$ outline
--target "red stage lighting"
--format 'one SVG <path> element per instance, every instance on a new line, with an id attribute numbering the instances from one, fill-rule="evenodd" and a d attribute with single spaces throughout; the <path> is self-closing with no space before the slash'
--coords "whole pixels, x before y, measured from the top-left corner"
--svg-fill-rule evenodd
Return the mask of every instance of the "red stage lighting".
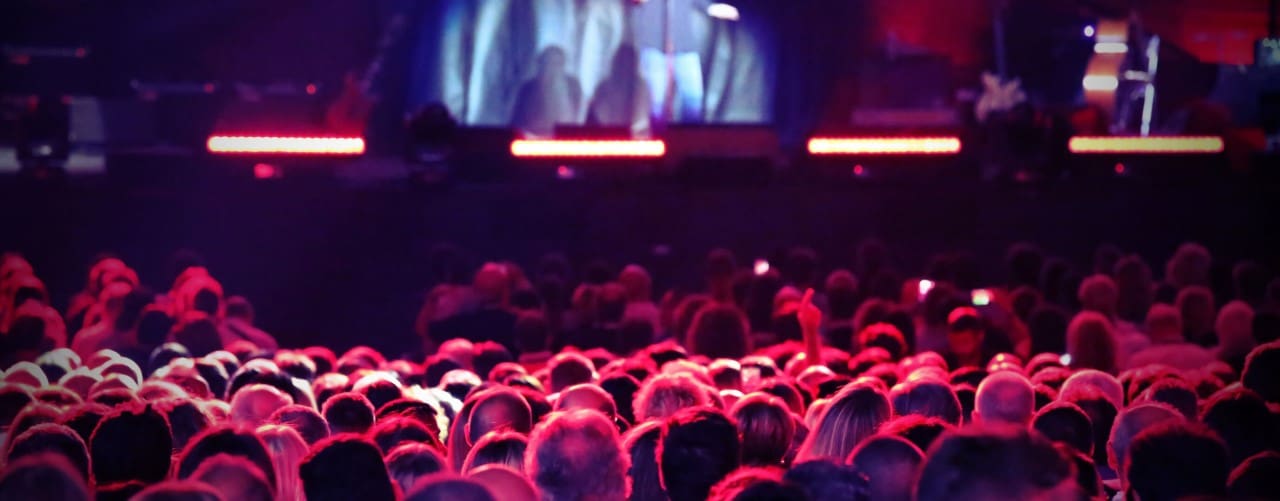
<path id="1" fill-rule="evenodd" d="M 291 155 L 359 155 L 365 152 L 365 142 L 362 137 L 312 136 L 266 136 L 244 135 L 211 135 L 207 142 L 207 151 L 217 154 L 268 154 Z"/>
<path id="2" fill-rule="evenodd" d="M 661 140 L 537 140 L 517 139 L 512 142 L 510 148 L 512 155 L 518 158 L 659 158 L 666 154 L 666 144 Z"/>
<path id="3" fill-rule="evenodd" d="M 1121 137 L 1099 136 L 1077 136 L 1070 139 L 1069 150 L 1076 154 L 1214 154 L 1223 152 L 1224 144 L 1220 136 L 1137 136 Z"/>
<path id="4" fill-rule="evenodd" d="M 961 151 L 961 140 L 956 136 L 937 136 L 935 137 L 814 137 L 808 141 L 808 152 L 812 155 L 954 155 Z"/>

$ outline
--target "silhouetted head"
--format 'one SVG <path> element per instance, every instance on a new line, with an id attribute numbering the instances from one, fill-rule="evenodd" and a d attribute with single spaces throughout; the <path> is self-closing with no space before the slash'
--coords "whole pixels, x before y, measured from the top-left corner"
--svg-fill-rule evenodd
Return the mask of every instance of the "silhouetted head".
<path id="1" fill-rule="evenodd" d="M 312 501 L 363 499 L 378 501 L 396 501 L 396 493 L 381 454 L 374 444 L 362 438 L 351 435 L 338 435 L 320 442 L 300 466 L 299 473 L 306 499 Z"/>
<path id="2" fill-rule="evenodd" d="M 1047 439 L 1023 427 L 1006 426 L 978 426 L 955 430 L 944 435 L 931 447 L 920 472 L 916 486 L 916 499 L 921 501 L 946 500 L 1029 499 L 1043 497 L 1047 499 L 1065 499 L 1078 491 L 1073 462 Z"/>

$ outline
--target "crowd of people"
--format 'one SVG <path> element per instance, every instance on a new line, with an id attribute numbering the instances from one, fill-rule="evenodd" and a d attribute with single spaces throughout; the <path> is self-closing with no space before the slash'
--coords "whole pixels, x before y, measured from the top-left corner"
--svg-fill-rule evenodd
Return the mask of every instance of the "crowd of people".
<path id="1" fill-rule="evenodd" d="M 775 262 L 741 266 L 735 254 L 720 248 L 707 254 L 702 287 L 654 293 L 650 273 L 638 264 L 615 270 L 598 262 L 576 269 L 560 256 L 547 256 L 528 272 L 513 262 L 488 262 L 462 280 L 445 278 L 428 292 L 414 328 L 422 340 L 421 356 L 388 356 L 364 345 L 338 353 L 324 346 L 284 346 L 256 324 L 250 301 L 230 294 L 196 259 L 180 267 L 167 291 L 149 289 L 122 259 L 104 255 L 90 264 L 85 287 L 58 308 L 27 259 L 6 253 L 0 264 L 0 499 L 86 500 L 701 500 L 1276 499 L 1280 487 L 1280 280 L 1256 262 L 1222 263 L 1197 243 L 1182 244 L 1157 278 L 1144 258 L 1103 245 L 1087 268 L 1074 267 L 1026 243 L 1009 248 L 1005 280 L 981 284 L 964 254 L 939 255 L 920 278 L 903 278 L 883 243 L 867 242 L 858 249 L 855 266 L 828 273 L 812 250 L 795 247 Z"/>

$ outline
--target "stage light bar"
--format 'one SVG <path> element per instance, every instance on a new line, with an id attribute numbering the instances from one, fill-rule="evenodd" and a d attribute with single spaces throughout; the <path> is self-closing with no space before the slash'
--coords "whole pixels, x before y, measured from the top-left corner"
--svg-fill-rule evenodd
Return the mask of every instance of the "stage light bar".
<path id="1" fill-rule="evenodd" d="M 664 156 L 667 148 L 662 140 L 534 140 L 518 139 L 511 143 L 511 153 L 518 158 L 658 158 Z"/>
<path id="2" fill-rule="evenodd" d="M 207 148 L 209 152 L 217 154 L 277 154 L 300 155 L 359 155 L 365 152 L 365 140 L 361 137 L 317 136 L 267 136 L 245 135 L 211 135 L 207 141 Z"/>
<path id="3" fill-rule="evenodd" d="M 1116 76 L 1106 75 L 1086 75 L 1082 81 L 1083 88 L 1087 91 L 1113 91 L 1118 88 L 1119 80 Z"/>
<path id="4" fill-rule="evenodd" d="M 1070 153 L 1081 154 L 1214 154 L 1223 152 L 1224 146 L 1222 138 L 1217 136 L 1140 136 L 1122 137 L 1100 136 L 1077 136 L 1071 138 L 1069 142 Z"/>
<path id="5" fill-rule="evenodd" d="M 1122 42 L 1096 42 L 1094 48 L 1094 52 L 1098 54 L 1124 54 L 1128 52 L 1128 47 L 1126 43 Z"/>
<path id="6" fill-rule="evenodd" d="M 961 140 L 956 136 L 939 136 L 937 137 L 819 137 L 811 138 L 808 143 L 808 152 L 813 155 L 954 155 L 961 151 Z"/>

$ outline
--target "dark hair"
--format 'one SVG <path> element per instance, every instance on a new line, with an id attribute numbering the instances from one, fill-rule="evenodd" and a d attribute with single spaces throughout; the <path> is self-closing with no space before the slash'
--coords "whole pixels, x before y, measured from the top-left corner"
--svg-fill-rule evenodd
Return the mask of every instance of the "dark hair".
<path id="1" fill-rule="evenodd" d="M 514 359 L 512 355 L 508 349 L 502 345 L 492 341 L 484 341 L 475 344 L 473 362 L 474 372 L 483 378 L 488 376 L 491 370 L 500 363 L 513 361 Z"/>
<path id="2" fill-rule="evenodd" d="M 939 418 L 911 414 L 897 417 L 885 423 L 879 430 L 879 434 L 898 436 L 917 446 L 920 450 L 925 451 L 945 432 L 955 428 L 955 426 Z"/>
<path id="3" fill-rule="evenodd" d="M 374 408 L 367 398 L 363 394 L 352 392 L 344 392 L 333 396 L 324 403 L 322 410 L 322 414 L 329 426 L 330 433 L 334 435 L 342 433 L 365 433 L 373 424 L 375 419 Z"/>
<path id="4" fill-rule="evenodd" d="M 949 385 L 941 381 L 926 378 L 906 381 L 892 388 L 890 395 L 895 413 L 899 415 L 916 414 L 929 417 L 937 417 L 953 425 L 959 425 L 961 421 L 961 409 L 959 400 L 955 393 Z"/>
<path id="5" fill-rule="evenodd" d="M 296 430 L 306 443 L 310 446 L 328 437 L 330 433 L 327 421 L 317 412 L 312 408 L 296 404 L 292 404 L 276 410 L 267 420 L 272 423 L 284 425 Z"/>
<path id="6" fill-rule="evenodd" d="M 1275 415 L 1269 411 L 1267 404 L 1255 392 L 1242 388 L 1235 388 L 1218 392 L 1206 402 L 1200 420 L 1215 431 L 1227 444 L 1233 466 L 1262 451 L 1280 449 L 1280 432 L 1276 429 Z"/>
<path id="7" fill-rule="evenodd" d="M 591 382 L 594 376 L 594 367 L 591 361 L 580 353 L 572 352 L 564 352 L 553 357 L 548 364 L 549 376 L 549 392 L 557 392 L 572 385 Z"/>
<path id="8" fill-rule="evenodd" d="M 37 499 L 52 501 L 78 501 L 91 499 L 85 481 L 78 476 L 73 466 L 62 456 L 50 453 L 28 456 L 8 463 L 0 471 L 0 499 L 10 500 Z"/>
<path id="9" fill-rule="evenodd" d="M 909 499 L 915 474 L 924 459 L 923 453 L 919 447 L 903 438 L 893 435 L 879 434 L 869 438 L 858 445 L 850 455 L 846 462 L 868 477 L 871 499 Z"/>
<path id="10" fill-rule="evenodd" d="M 639 424 L 628 431 L 623 438 L 623 447 L 630 460 L 627 476 L 632 482 L 631 500 L 663 500 L 668 499 L 662 487 L 657 455 L 657 449 L 662 429 L 662 423 L 656 420 L 651 420 Z"/>
<path id="11" fill-rule="evenodd" d="M 663 486 L 672 501 L 696 500 L 705 499 L 713 485 L 740 465 L 740 441 L 736 424 L 719 410 L 704 408 L 688 408 L 678 412 L 665 421 L 657 453 Z"/>
<path id="12" fill-rule="evenodd" d="M 843 464 L 831 459 L 817 459 L 803 462 L 794 466 L 783 475 L 784 483 L 799 487 L 810 500 L 842 499 L 855 500 L 868 500 L 869 485 L 865 477 L 852 466 Z"/>
<path id="13" fill-rule="evenodd" d="M 421 477 L 437 472 L 449 470 L 448 462 L 438 450 L 425 444 L 417 443 L 404 443 L 394 448 L 385 456 L 389 475 L 400 487 L 402 492 L 409 492 L 414 483 Z"/>
<path id="14" fill-rule="evenodd" d="M 918 478 L 915 498 L 921 501 L 1005 498 L 1010 499 L 1023 499 L 1053 488 L 1068 480 L 1074 480 L 1075 474 L 1072 462 L 1046 438 L 1023 427 L 1006 426 L 976 426 L 954 430 L 944 435 L 930 448 Z"/>
<path id="15" fill-rule="evenodd" d="M 155 403 L 156 409 L 164 413 L 169 423 L 173 438 L 175 450 L 181 450 L 185 448 L 192 438 L 212 425 L 212 420 L 197 403 L 189 399 L 181 398 L 175 398 L 160 401 Z"/>
<path id="16" fill-rule="evenodd" d="M 743 465 L 760 466 L 780 466 L 790 449 L 796 432 L 794 418 L 783 400 L 770 394 L 755 393 L 744 397 L 733 406 L 731 413 L 737 424 L 741 439 L 741 455 Z"/>
<path id="17" fill-rule="evenodd" d="M 316 376 L 332 372 L 337 364 L 337 358 L 333 351 L 326 347 L 320 346 L 312 346 L 300 350 L 302 354 L 311 359 L 315 365 L 315 372 Z"/>
<path id="18" fill-rule="evenodd" d="M 686 344 L 692 354 L 705 356 L 712 359 L 720 358 L 739 359 L 750 352 L 749 328 L 743 315 L 735 306 L 719 304 L 710 304 L 699 309 L 694 317 L 689 329 Z"/>
<path id="19" fill-rule="evenodd" d="M 16 417 L 26 406 L 34 401 L 32 393 L 23 387 L 11 384 L 0 384 L 0 428 L 8 428 Z"/>
<path id="20" fill-rule="evenodd" d="M 1032 427 L 1053 441 L 1067 444 L 1074 449 L 1087 455 L 1093 455 L 1094 441 L 1093 427 L 1088 415 L 1078 405 L 1068 402 L 1055 402 L 1044 407 L 1037 412 L 1032 421 Z"/>
<path id="21" fill-rule="evenodd" d="M 84 442 L 72 429 L 60 424 L 44 423 L 33 427 L 19 435 L 10 439 L 5 462 L 10 464 L 21 458 L 46 453 L 55 453 L 65 458 L 84 482 L 88 483 L 90 479 L 89 470 L 90 459 L 88 449 Z"/>
<path id="22" fill-rule="evenodd" d="M 197 359 L 194 363 L 194 367 L 196 371 L 205 381 L 208 385 L 209 391 L 214 395 L 221 397 L 226 395 L 228 384 L 230 379 L 225 366 L 216 361 L 201 359 Z"/>
<path id="23" fill-rule="evenodd" d="M 543 351 L 547 349 L 549 344 L 551 329 L 546 317 L 542 313 L 534 311 L 525 311 L 518 314 L 513 328 L 515 347 L 519 352 L 525 353 Z"/>
<path id="24" fill-rule="evenodd" d="M 277 477 L 270 454 L 261 438 L 249 430 L 225 425 L 211 428 L 196 436 L 180 454 L 175 478 L 184 479 L 189 478 L 204 461 L 219 454 L 225 454 L 245 458 L 261 470 L 273 491 L 277 485 Z"/>
<path id="25" fill-rule="evenodd" d="M 1195 496 L 1221 496 L 1226 494 L 1226 485 L 1230 470 L 1228 455 L 1225 444 L 1209 428 L 1199 424 L 1170 420 L 1153 425 L 1137 434 L 1128 447 L 1125 472 L 1129 488 L 1144 500 L 1172 500 Z"/>
<path id="26" fill-rule="evenodd" d="M 1119 411 L 1116 405 L 1102 392 L 1096 388 L 1088 387 L 1059 395 L 1062 401 L 1076 404 L 1087 414 L 1091 423 L 1093 436 L 1092 457 L 1095 464 L 1108 465 L 1107 446 L 1110 437 L 1110 433 Z"/>
<path id="27" fill-rule="evenodd" d="M 396 501 L 396 493 L 380 452 L 373 443 L 354 435 L 337 435 L 316 444 L 311 453 L 300 465 L 299 475 L 307 501 L 316 501 L 362 499 L 380 501 Z"/>
<path id="28" fill-rule="evenodd" d="M 1229 496 L 1233 499 L 1265 499 L 1280 491 L 1280 452 L 1272 451 L 1259 453 L 1249 458 L 1234 469 L 1229 477 L 1228 484 Z"/>
<path id="29" fill-rule="evenodd" d="M 378 421 L 369 431 L 369 438 L 373 440 L 383 454 L 387 454 L 397 446 L 407 442 L 428 442 L 432 440 L 432 434 L 425 426 L 415 419 L 404 417 L 392 417 Z"/>
<path id="30" fill-rule="evenodd" d="M 439 472 L 422 477 L 406 492 L 405 501 L 434 501 L 438 500 L 459 501 L 494 501 L 495 497 L 485 486 L 475 480 L 444 472 Z"/>
<path id="31" fill-rule="evenodd" d="M 1254 391 L 1266 401 L 1272 403 L 1280 403 L 1280 341 L 1274 341 L 1257 347 L 1247 356 L 1245 366 L 1241 375 L 1241 382 L 1244 387 Z"/>
<path id="32" fill-rule="evenodd" d="M 840 269 L 832 272 L 828 275 L 825 285 L 825 291 L 831 316 L 835 319 L 842 319 L 851 320 L 855 314 L 860 300 L 857 279 L 852 273 L 846 270 Z"/>
<path id="33" fill-rule="evenodd" d="M 357 384 L 355 391 L 365 396 L 371 405 L 375 410 L 392 401 L 402 398 L 404 394 L 402 387 L 393 381 L 386 379 L 378 379 L 366 384 Z"/>
<path id="34" fill-rule="evenodd" d="M 135 480 L 150 483 L 161 481 L 168 475 L 173 447 L 171 432 L 165 416 L 150 406 L 136 406 L 130 405 L 118 409 L 101 420 L 95 429 L 89 442 L 94 479 L 98 485 Z"/>
<path id="35" fill-rule="evenodd" d="M 1031 354 L 1050 353 L 1060 354 L 1066 352 L 1066 334 L 1070 319 L 1069 315 L 1062 309 L 1053 305 L 1045 304 L 1034 309 L 1030 314 L 1027 321 L 1027 327 L 1031 341 Z"/>
<path id="36" fill-rule="evenodd" d="M 430 441 L 433 446 L 440 446 L 439 437 L 441 424 L 437 417 L 442 411 L 432 404 L 411 398 L 401 398 L 388 403 L 377 409 L 376 417 L 379 421 L 394 417 L 406 417 L 417 421 L 429 430 L 433 436 Z"/>
<path id="37" fill-rule="evenodd" d="M 617 407 L 618 415 L 629 423 L 636 423 L 633 403 L 635 395 L 639 391 L 640 385 L 637 378 L 625 373 L 616 373 L 603 377 L 598 384 L 602 389 L 609 393 Z"/>

